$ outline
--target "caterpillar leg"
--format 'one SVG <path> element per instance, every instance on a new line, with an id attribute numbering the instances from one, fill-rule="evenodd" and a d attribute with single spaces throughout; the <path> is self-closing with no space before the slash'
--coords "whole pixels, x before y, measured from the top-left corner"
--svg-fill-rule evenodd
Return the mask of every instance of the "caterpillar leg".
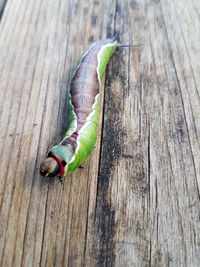
<path id="1" fill-rule="evenodd" d="M 63 186 L 63 177 L 60 177 L 58 176 L 60 182 Z"/>
<path id="2" fill-rule="evenodd" d="M 80 169 L 84 169 L 84 166 L 82 165 L 79 166 Z"/>

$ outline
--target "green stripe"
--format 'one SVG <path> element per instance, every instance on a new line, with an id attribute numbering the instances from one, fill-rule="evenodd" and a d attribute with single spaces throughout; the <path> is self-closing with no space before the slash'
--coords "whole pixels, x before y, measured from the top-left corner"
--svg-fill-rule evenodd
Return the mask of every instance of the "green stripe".
<path id="1" fill-rule="evenodd" d="M 99 119 L 100 110 L 99 95 L 97 95 L 95 99 L 95 101 L 93 105 L 91 114 L 87 117 L 85 124 L 82 127 L 79 132 L 79 135 L 77 139 L 77 143 L 78 145 L 76 149 L 75 154 L 71 160 L 66 167 L 66 171 L 65 175 L 68 175 L 72 173 L 76 168 L 80 166 L 83 161 L 85 161 L 86 157 L 91 153 L 94 148 L 96 142 L 98 125 Z"/>

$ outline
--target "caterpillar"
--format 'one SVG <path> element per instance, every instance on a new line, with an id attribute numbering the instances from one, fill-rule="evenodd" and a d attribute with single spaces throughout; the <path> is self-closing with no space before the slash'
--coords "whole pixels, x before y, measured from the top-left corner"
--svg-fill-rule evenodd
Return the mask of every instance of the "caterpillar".
<path id="1" fill-rule="evenodd" d="M 107 65 L 116 49 L 119 44 L 118 44 L 115 37 L 111 39 L 100 40 L 92 45 L 81 58 L 77 67 L 72 77 L 69 93 L 68 115 L 69 119 L 68 128 L 62 141 L 57 145 L 51 148 L 47 154 L 47 156 L 41 164 L 40 169 L 40 174 L 43 176 L 55 177 L 53 176 L 63 177 L 72 174 L 85 160 L 92 151 L 94 149 L 97 137 L 98 122 L 100 113 L 99 86 L 103 78 Z"/>

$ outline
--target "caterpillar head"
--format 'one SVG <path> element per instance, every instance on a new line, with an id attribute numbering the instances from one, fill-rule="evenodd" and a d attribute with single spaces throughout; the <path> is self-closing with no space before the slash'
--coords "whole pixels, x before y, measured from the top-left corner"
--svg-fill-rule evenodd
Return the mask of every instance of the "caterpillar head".
<path id="1" fill-rule="evenodd" d="M 54 158 L 50 157 L 47 157 L 42 163 L 40 167 L 40 173 L 43 177 L 47 176 L 51 177 L 56 176 L 59 172 L 59 167 L 57 162 Z"/>
<path id="2" fill-rule="evenodd" d="M 49 154 L 45 160 L 41 163 L 40 168 L 40 174 L 44 177 L 48 176 L 51 177 L 58 176 L 62 177 L 64 174 L 64 167 L 66 164 L 66 163 L 52 153 L 50 154 Z"/>

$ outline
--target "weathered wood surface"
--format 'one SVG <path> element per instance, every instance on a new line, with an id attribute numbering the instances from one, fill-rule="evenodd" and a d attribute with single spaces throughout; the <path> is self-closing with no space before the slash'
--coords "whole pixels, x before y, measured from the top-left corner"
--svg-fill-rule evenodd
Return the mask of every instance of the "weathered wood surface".
<path id="1" fill-rule="evenodd" d="M 4 1 L 0 1 L 3 13 L 0 24 L 0 150 L 1 154 L 0 171 L 0 266 L 176 266 L 200 266 L 200 198 L 199 194 L 200 178 L 200 52 L 199 48 L 200 28 L 200 7 L 198 1 L 149 0 L 103 1 L 8 0 L 4 9 Z M 49 147 L 60 140 L 66 128 L 66 94 L 72 70 L 80 55 L 95 40 L 113 35 L 116 31 L 120 31 L 120 42 L 127 44 L 142 44 L 138 49 L 128 48 L 118 49 L 109 66 L 102 90 L 105 94 L 104 99 L 102 137 L 92 155 L 86 163 L 84 170 L 79 170 L 73 175 L 65 180 L 63 187 L 57 179 L 42 179 L 39 174 L 39 165 Z"/>

